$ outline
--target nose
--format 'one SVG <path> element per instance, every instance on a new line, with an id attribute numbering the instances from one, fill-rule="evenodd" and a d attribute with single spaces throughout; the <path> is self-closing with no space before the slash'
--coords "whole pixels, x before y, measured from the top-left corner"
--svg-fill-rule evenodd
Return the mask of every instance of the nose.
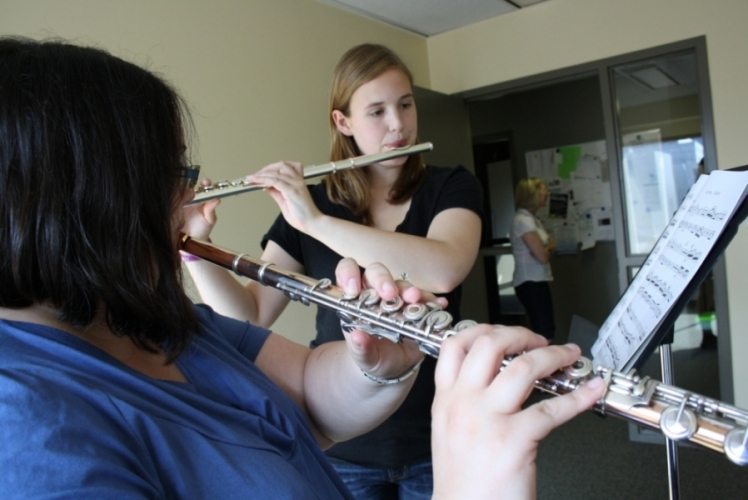
<path id="1" fill-rule="evenodd" d="M 389 114 L 388 125 L 389 130 L 393 132 L 397 132 L 403 129 L 403 121 L 402 111 L 398 110 L 394 110 Z"/>

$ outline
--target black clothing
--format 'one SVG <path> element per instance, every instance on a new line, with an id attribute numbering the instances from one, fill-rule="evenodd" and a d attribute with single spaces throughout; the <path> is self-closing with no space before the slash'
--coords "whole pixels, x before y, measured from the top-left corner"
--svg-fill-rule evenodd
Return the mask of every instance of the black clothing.
<path id="1" fill-rule="evenodd" d="M 545 281 L 526 281 L 515 287 L 515 292 L 518 299 L 524 307 L 530 322 L 529 326 L 532 331 L 541 335 L 552 341 L 555 334 L 555 324 L 552 297 L 549 282 Z"/>
<path id="2" fill-rule="evenodd" d="M 401 407 L 384 423 L 369 433 L 336 445 L 327 451 L 330 456 L 350 462 L 373 467 L 399 467 L 430 456 L 430 409 L 434 394 L 434 358 L 427 358 L 422 365 L 413 389 Z M 425 237 L 435 216 L 443 210 L 453 208 L 466 208 L 482 216 L 482 191 L 477 179 L 463 167 L 452 168 L 427 166 L 423 181 L 413 196 L 409 209 L 404 219 L 396 228 L 397 232 Z M 261 242 L 263 249 L 268 240 L 272 240 L 303 265 L 305 274 L 314 278 L 335 278 L 335 268 L 342 257 L 320 242 L 294 229 L 279 215 Z M 313 347 L 330 341 L 343 339 L 339 319 L 334 311 L 318 308 L 316 319 L 316 337 L 312 343 Z M 328 200 L 323 183 L 310 186 L 311 196 L 320 211 L 336 218 L 357 222 L 349 210 Z M 454 322 L 458 322 L 461 288 L 457 288 L 444 296 L 450 301 L 447 310 L 454 316 Z"/>

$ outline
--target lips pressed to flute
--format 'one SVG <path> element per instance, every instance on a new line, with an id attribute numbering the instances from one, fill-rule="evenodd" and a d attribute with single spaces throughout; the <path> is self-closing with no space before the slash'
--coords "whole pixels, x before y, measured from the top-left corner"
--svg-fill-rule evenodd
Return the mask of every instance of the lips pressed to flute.
<path id="1" fill-rule="evenodd" d="M 594 405 L 597 412 L 613 415 L 659 431 L 674 441 L 685 440 L 724 454 L 733 462 L 742 466 L 748 465 L 748 411 L 630 372 L 625 374 L 602 367 L 594 367 L 589 359 L 582 357 L 573 365 L 535 382 L 536 389 L 555 395 L 562 395 L 574 390 L 592 377 L 602 377 L 607 385 L 606 395 Z M 285 293 L 290 299 L 331 309 L 337 312 L 345 329 L 359 329 L 395 342 L 407 339 L 414 341 L 425 354 L 438 358 L 442 341 L 475 322 L 463 321 L 452 326 L 452 315 L 434 305 L 416 304 L 406 305 L 399 301 L 381 301 L 372 290 L 366 290 L 356 297 L 349 297 L 327 279 L 318 280 L 278 268 L 272 264 L 228 251 L 210 243 L 183 236 L 181 243 L 182 250 Z M 510 364 L 513 357 L 506 357 L 502 366 Z"/>

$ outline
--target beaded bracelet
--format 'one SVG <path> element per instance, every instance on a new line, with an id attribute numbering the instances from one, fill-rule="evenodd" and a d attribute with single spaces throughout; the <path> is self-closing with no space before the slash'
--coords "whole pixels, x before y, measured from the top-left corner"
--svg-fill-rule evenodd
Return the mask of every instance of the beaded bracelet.
<path id="1" fill-rule="evenodd" d="M 198 257 L 187 252 L 180 250 L 180 254 L 182 262 L 192 262 L 196 261 L 201 260 L 200 257 Z"/>
<path id="2" fill-rule="evenodd" d="M 419 369 L 425 358 L 423 358 L 419 361 L 403 374 L 397 377 L 393 378 L 386 378 L 380 377 L 376 375 L 371 374 L 362 369 L 361 371 L 365 377 L 374 382 L 380 385 L 390 385 L 399 383 L 404 381 L 411 377 L 418 372 Z"/>

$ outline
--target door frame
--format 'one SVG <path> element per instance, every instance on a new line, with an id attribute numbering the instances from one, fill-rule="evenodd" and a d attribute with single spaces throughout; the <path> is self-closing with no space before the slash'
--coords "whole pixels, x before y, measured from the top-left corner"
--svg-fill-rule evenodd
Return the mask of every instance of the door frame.
<path id="1" fill-rule="evenodd" d="M 615 102 L 610 73 L 613 67 L 643 59 L 658 57 L 678 52 L 693 51 L 696 60 L 702 137 L 705 153 L 704 159 L 707 172 L 718 168 L 705 36 L 700 36 L 608 58 L 470 90 L 457 94 L 467 101 L 488 99 L 535 88 L 549 86 L 578 78 L 582 75 L 595 73 L 599 81 L 603 114 L 603 124 L 609 164 L 613 207 L 613 221 L 615 238 L 619 291 L 622 295 L 629 283 L 628 269 L 643 262 L 643 256 L 627 256 L 624 235 L 624 209 L 621 185 L 621 148 L 614 110 Z M 726 266 L 722 255 L 712 269 L 717 319 L 719 327 L 718 355 L 719 367 L 720 398 L 729 403 L 734 402 L 734 387 L 730 341 L 729 316 L 726 280 Z"/>

